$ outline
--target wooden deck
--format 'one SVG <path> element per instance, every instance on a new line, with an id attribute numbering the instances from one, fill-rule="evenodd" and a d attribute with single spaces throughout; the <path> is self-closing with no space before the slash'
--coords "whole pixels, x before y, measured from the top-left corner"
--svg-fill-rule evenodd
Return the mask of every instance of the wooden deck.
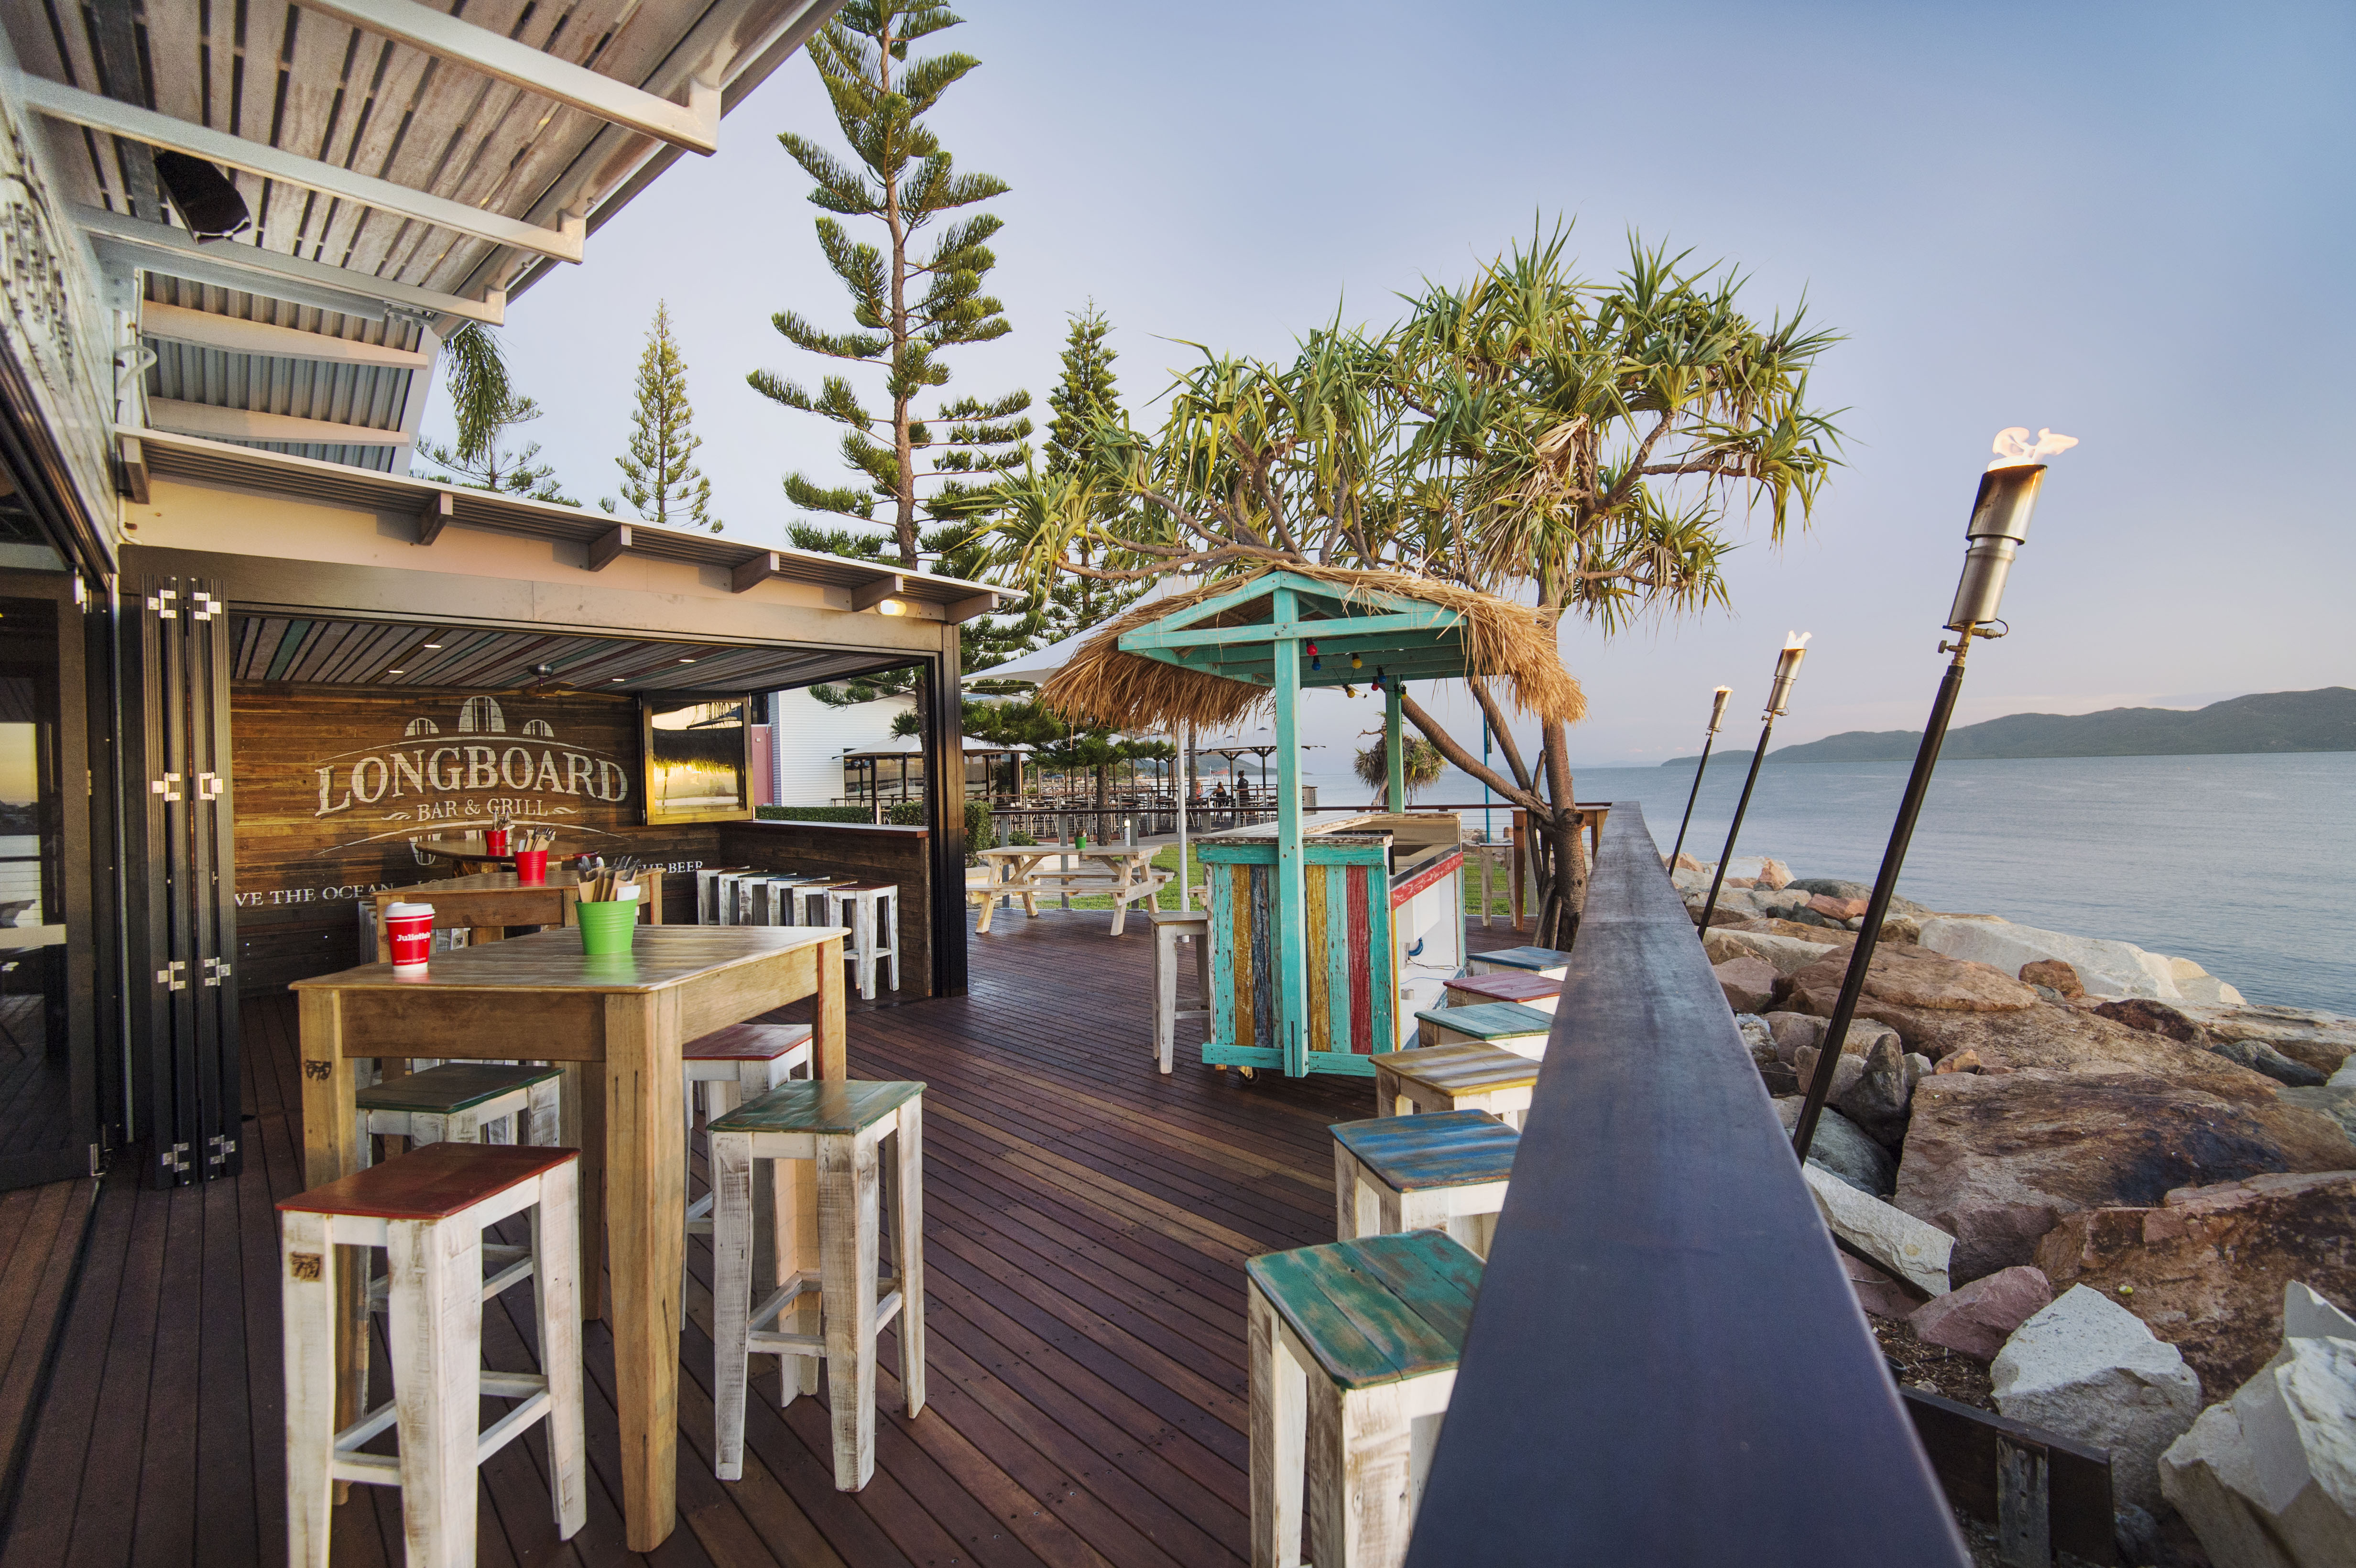
<path id="1" fill-rule="evenodd" d="M 1242 1263 L 1259 1252 L 1332 1239 L 1330 1122 L 1372 1115 L 1371 1080 L 1235 1083 L 1188 1058 L 1166 1079 L 1151 1065 L 1148 926 L 1111 938 L 1102 912 L 1006 916 L 972 943 L 970 996 L 853 1013 L 849 1045 L 853 1075 L 926 1081 L 929 1404 L 914 1423 L 903 1418 L 890 1348 L 881 1359 L 877 1474 L 858 1495 L 833 1491 L 825 1411 L 816 1401 L 776 1411 L 774 1371 L 758 1370 L 742 1482 L 712 1478 L 708 1246 L 692 1238 L 681 1388 L 680 1529 L 648 1560 L 679 1564 L 1163 1568 L 1243 1561 L 1248 1506 Z M 302 1187 L 292 1007 L 272 998 L 246 1003 L 247 1165 L 240 1179 L 159 1194 L 119 1173 L 105 1183 L 0 1568 L 272 1563 L 284 1561 L 274 1200 Z M 554 1539 L 536 1432 L 485 1468 L 479 1560 L 487 1565 L 638 1562 L 621 1544 L 610 1338 L 594 1324 L 586 1337 L 593 1482 L 588 1526 L 569 1543 Z M 397 1494 L 356 1487 L 337 1524 L 337 1568 L 402 1561 Z M 529 1303 L 514 1296 L 486 1322 L 486 1356 L 500 1369 L 531 1367 Z M 1475 950 L 1520 941 L 1502 926 L 1469 932 Z"/>

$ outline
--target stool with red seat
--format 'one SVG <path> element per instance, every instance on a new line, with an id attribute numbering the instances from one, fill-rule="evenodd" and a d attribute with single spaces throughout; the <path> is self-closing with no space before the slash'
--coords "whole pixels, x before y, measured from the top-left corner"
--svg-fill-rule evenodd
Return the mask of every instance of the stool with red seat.
<path id="1" fill-rule="evenodd" d="M 707 1125 L 734 1110 L 745 1100 L 762 1095 L 791 1080 L 811 1078 L 813 1029 L 809 1023 L 771 1024 L 755 1022 L 734 1025 L 691 1040 L 682 1050 L 688 1090 L 684 1098 L 691 1134 L 700 1084 Z M 686 1212 L 685 1232 L 711 1235 L 712 1199 L 708 1189 L 703 1197 L 691 1200 Z"/>
<path id="2" fill-rule="evenodd" d="M 289 1563 L 318 1568 L 328 1564 L 331 1508 L 339 1481 L 400 1487 L 409 1564 L 449 1568 L 476 1560 L 478 1467 L 536 1421 L 547 1421 L 551 1497 L 562 1536 L 570 1539 L 585 1521 L 584 1432 L 577 1269 L 578 1155 L 573 1149 L 440 1142 L 280 1201 Z M 338 1430 L 337 1347 L 341 1270 L 353 1264 L 337 1248 L 384 1248 L 390 1258 L 387 1322 L 395 1398 Z M 483 1302 L 528 1278 L 534 1281 L 540 1373 L 487 1372 L 480 1364 Z M 486 1281 L 483 1276 L 484 1228 L 529 1210 L 532 1224 L 530 1255 Z M 398 1456 L 360 1453 L 361 1446 L 390 1427 L 398 1435 Z M 481 1399 L 516 1402 L 487 1429 L 478 1426 Z"/>

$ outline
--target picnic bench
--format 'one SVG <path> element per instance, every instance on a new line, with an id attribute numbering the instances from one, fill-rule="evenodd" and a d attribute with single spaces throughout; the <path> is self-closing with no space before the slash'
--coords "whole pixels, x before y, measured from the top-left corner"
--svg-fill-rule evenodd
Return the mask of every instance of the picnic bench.
<path id="1" fill-rule="evenodd" d="M 1099 845 L 1040 844 L 981 849 L 978 857 L 991 875 L 988 882 L 969 881 L 968 897 L 981 907 L 977 931 L 987 933 L 993 911 L 1000 903 L 1021 898 L 1028 916 L 1036 917 L 1038 898 L 1042 893 L 1064 897 L 1104 894 L 1112 899 L 1111 935 L 1121 935 L 1129 905 L 1141 900 L 1159 912 L 1159 891 L 1172 881 L 1173 874 L 1151 865 L 1154 847 L 1119 844 Z M 1052 859 L 1061 862 L 1052 868 L 1044 863 Z"/>

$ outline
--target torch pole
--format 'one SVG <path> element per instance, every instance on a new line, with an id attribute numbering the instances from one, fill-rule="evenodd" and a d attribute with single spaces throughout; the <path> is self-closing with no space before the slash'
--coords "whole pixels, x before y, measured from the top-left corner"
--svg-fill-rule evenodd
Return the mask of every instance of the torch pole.
<path id="1" fill-rule="evenodd" d="M 1974 632 L 1960 633 L 1919 748 L 1867 912 L 1862 919 L 1842 987 L 1821 1043 L 1816 1066 L 1794 1131 L 1794 1146 L 1798 1159 L 1804 1164 L 1839 1061 L 1886 916 L 1963 682 L 1965 661 Z"/>
<path id="2" fill-rule="evenodd" d="M 1723 882 L 1771 737 L 1775 716 L 1772 710 L 1765 719 L 1760 739 L 1717 866 L 1698 928 L 1699 933 L 1706 940 L 1711 916 Z"/>
<path id="3" fill-rule="evenodd" d="M 1716 732 L 1714 729 L 1706 738 L 1704 751 L 1701 754 L 1678 834 L 1669 861 L 1670 874 L 1675 875 L 1676 860 L 1682 850 L 1682 845 L 1690 823 L 1700 784 L 1713 748 Z"/>

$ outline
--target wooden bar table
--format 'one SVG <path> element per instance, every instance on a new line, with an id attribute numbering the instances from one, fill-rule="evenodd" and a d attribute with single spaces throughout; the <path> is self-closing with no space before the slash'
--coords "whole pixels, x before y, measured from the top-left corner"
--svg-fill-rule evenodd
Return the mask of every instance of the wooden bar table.
<path id="1" fill-rule="evenodd" d="M 579 897 L 580 875 L 569 869 L 551 868 L 543 883 L 525 885 L 512 870 L 476 874 L 375 891 L 377 962 L 390 962 L 389 935 L 385 927 L 385 911 L 395 902 L 423 901 L 434 904 L 435 928 L 468 928 L 476 944 L 503 940 L 506 927 L 574 925 L 573 907 Z M 646 923 L 662 923 L 661 876 L 650 875 L 638 884 L 645 890 Z"/>
<path id="2" fill-rule="evenodd" d="M 353 1062 L 365 1058 L 428 1056 L 461 1060 L 542 1060 L 564 1062 L 581 1116 L 583 1297 L 589 1316 L 605 1315 L 604 1265 L 608 1260 L 627 1545 L 651 1552 L 676 1525 L 677 1411 L 684 1205 L 682 1045 L 804 997 L 816 997 L 814 1068 L 822 1080 L 846 1077 L 842 928 L 641 926 L 629 955 L 585 956 L 576 931 L 558 930 L 434 956 L 425 976 L 407 979 L 381 963 L 298 982 L 306 1185 L 316 1186 L 359 1169 Z M 355 1266 L 337 1271 L 348 1290 L 339 1330 L 338 1428 L 359 1418 L 367 1365 L 365 1304 Z M 817 1267 L 815 1225 L 796 1223 L 793 1266 Z M 795 1189 L 779 1197 L 814 1218 L 815 1200 Z"/>

